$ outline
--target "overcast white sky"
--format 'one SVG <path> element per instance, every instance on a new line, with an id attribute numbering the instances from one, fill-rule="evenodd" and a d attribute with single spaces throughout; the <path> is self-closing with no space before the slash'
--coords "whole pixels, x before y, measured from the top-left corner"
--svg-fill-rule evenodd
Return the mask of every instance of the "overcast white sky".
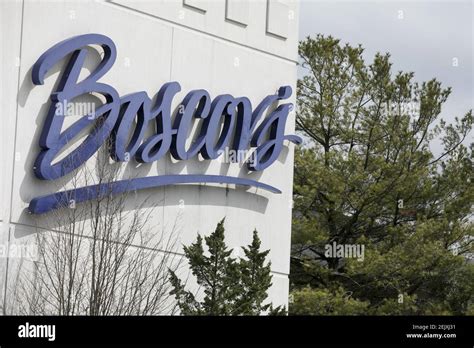
<path id="1" fill-rule="evenodd" d="M 446 120 L 465 114 L 474 105 L 474 51 L 473 46 L 474 8 L 472 0 L 457 1 L 453 0 L 400 1 L 378 0 L 367 1 L 353 0 L 300 0 L 300 40 L 318 33 L 333 36 L 351 44 L 361 44 L 365 49 L 365 60 L 372 61 L 375 52 L 390 52 L 394 71 L 402 70 L 415 72 L 415 80 L 424 81 L 435 77 L 442 82 L 444 86 L 451 86 L 453 90 L 442 113 Z M 458 66 L 453 66 L 453 58 L 457 58 Z M 470 143 L 474 140 L 474 132 L 470 133 Z"/>

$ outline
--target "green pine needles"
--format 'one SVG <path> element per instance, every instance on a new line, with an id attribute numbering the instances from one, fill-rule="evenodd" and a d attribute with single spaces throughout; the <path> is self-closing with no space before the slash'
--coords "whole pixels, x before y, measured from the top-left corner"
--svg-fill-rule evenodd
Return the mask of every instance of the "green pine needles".
<path id="1" fill-rule="evenodd" d="M 281 307 L 273 308 L 272 304 L 264 303 L 267 297 L 267 292 L 272 284 L 271 263 L 264 264 L 269 251 L 260 251 L 261 242 L 255 229 L 253 233 L 253 239 L 251 244 L 242 248 L 246 258 L 238 259 L 231 257 L 232 251 L 225 244 L 224 218 L 218 224 L 214 232 L 204 240 L 208 250 L 206 254 L 203 244 L 203 239 L 199 234 L 195 243 L 184 247 L 185 256 L 188 260 L 192 274 L 196 277 L 197 283 L 201 289 L 204 289 L 204 295 L 201 301 L 197 300 L 195 294 L 185 289 L 185 285 L 171 269 L 170 278 L 173 288 L 170 294 L 175 296 L 179 308 L 182 315 L 237 315 L 284 314 L 285 310 Z"/>

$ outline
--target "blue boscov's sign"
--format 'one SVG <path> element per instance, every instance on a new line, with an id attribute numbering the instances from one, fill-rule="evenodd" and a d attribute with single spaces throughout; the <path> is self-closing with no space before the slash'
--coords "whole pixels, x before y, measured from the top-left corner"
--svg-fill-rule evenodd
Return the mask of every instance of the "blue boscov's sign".
<path id="1" fill-rule="evenodd" d="M 280 87 L 277 94 L 266 96 L 254 110 L 248 97 L 234 97 L 228 94 L 219 95 L 212 100 L 208 92 L 202 89 L 190 91 L 177 108 L 177 112 L 172 123 L 172 100 L 181 89 L 178 82 L 168 82 L 161 87 L 153 104 L 144 90 L 121 97 L 113 87 L 99 81 L 112 67 L 116 58 L 116 48 L 114 42 L 106 36 L 97 34 L 87 34 L 74 37 L 60 42 L 49 49 L 37 60 L 32 69 L 32 80 L 35 85 L 42 85 L 49 70 L 63 59 L 70 56 L 61 75 L 57 88 L 50 96 L 51 101 L 39 140 L 41 150 L 34 165 L 35 176 L 44 180 L 54 180 L 64 176 L 83 165 L 107 140 L 111 138 L 111 157 L 116 161 L 126 161 L 132 158 L 141 163 L 157 161 L 169 152 L 176 160 L 187 160 L 199 154 L 205 159 L 212 160 L 220 156 L 225 148 L 239 151 L 254 148 L 253 161 L 245 163 L 250 171 L 260 171 L 270 166 L 279 156 L 286 140 L 297 144 L 301 143 L 301 138 L 295 135 L 284 135 L 287 117 L 293 106 L 290 102 L 271 109 L 276 103 L 291 96 L 292 90 L 289 86 Z M 184 183 L 218 183 L 254 186 L 276 193 L 281 193 L 277 188 L 251 179 L 218 175 L 162 175 L 149 177 L 136 178 L 99 185 L 94 185 L 35 198 L 30 202 L 29 211 L 35 214 L 41 214 L 66 205 L 72 199 L 77 203 L 96 198 L 107 192 L 118 194 L 128 191 Z M 91 114 L 82 117 L 66 129 L 62 130 L 65 114 L 58 113 L 57 103 L 63 104 L 88 93 L 101 94 L 106 101 Z M 88 54 L 90 45 L 100 45 L 105 52 L 99 64 L 85 79 L 78 80 Z M 88 128 L 92 129 L 85 140 L 65 157 L 53 164 L 55 159 L 75 136 Z M 201 127 L 192 144 L 187 147 L 185 142 L 195 119 L 201 119 Z M 151 125 L 155 131 L 153 135 L 146 137 L 147 131 Z M 262 120 L 264 113 L 269 114 Z"/>

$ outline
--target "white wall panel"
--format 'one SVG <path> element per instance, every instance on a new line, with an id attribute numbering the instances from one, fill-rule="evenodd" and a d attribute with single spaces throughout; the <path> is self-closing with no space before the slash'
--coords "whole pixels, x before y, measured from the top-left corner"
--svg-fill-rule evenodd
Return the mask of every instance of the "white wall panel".
<path id="1" fill-rule="evenodd" d="M 268 0 L 267 9 L 267 33 L 272 34 L 276 36 L 286 40 L 288 38 L 289 26 L 292 15 L 292 12 L 290 12 L 290 7 L 286 0 Z"/>
<path id="2" fill-rule="evenodd" d="M 220 94 L 249 97 L 254 109 L 264 97 L 275 93 L 281 85 L 291 85 L 294 93 L 289 101 L 295 102 L 297 27 L 297 2 L 287 0 L 284 9 L 276 7 L 267 8 L 266 0 L 240 0 L 216 1 L 202 2 L 177 0 L 137 1 L 117 0 L 113 2 L 92 1 L 87 3 L 73 2 L 25 1 L 23 27 L 19 27 L 18 6 L 7 9 L 6 16 L 14 19 L 2 32 L 2 37 L 14 38 L 7 43 L 2 40 L 2 48 L 7 47 L 9 52 L 19 51 L 20 41 L 18 29 L 22 29 L 21 52 L 21 70 L 7 79 L 9 93 L 3 93 L 2 105 L 9 109 L 6 131 L 7 162 L 14 163 L 14 178 L 6 165 L 7 178 L 1 182 L 13 182 L 13 187 L 7 187 L 7 195 L 12 195 L 11 222 L 36 232 L 32 226 L 44 224 L 44 219 L 29 215 L 26 208 L 32 198 L 57 191 L 60 184 L 68 184 L 69 177 L 53 182 L 45 182 L 34 177 L 32 169 L 34 160 L 39 152 L 38 139 L 42 127 L 49 98 L 64 62 L 51 70 L 43 86 L 34 86 L 31 81 L 31 68 L 41 54 L 56 43 L 70 37 L 87 33 L 99 33 L 109 36 L 117 46 L 117 60 L 112 69 L 100 80 L 113 86 L 121 95 L 144 90 L 152 98 L 165 82 L 178 81 L 183 89 L 173 101 L 175 107 L 191 89 L 206 89 L 213 98 Z M 146 190 L 126 204 L 132 210 L 139 200 L 148 195 L 151 199 L 149 206 L 155 206 L 149 228 L 159 233 L 178 237 L 178 245 L 194 242 L 198 232 L 206 235 L 213 231 L 218 221 L 226 216 L 227 241 L 233 249 L 250 243 L 253 230 L 259 231 L 264 249 L 271 248 L 270 258 L 275 275 L 270 299 L 276 304 L 287 304 L 290 243 L 293 154 L 293 145 L 285 143 L 285 148 L 277 161 L 263 172 L 248 173 L 237 164 L 227 164 L 220 161 L 204 161 L 197 158 L 178 162 L 168 156 L 157 162 L 138 166 L 133 162 L 125 165 L 135 177 L 168 174 L 216 174 L 252 178 L 281 189 L 283 194 L 273 194 L 260 189 L 209 184 L 172 186 Z M 270 17 L 274 27 L 286 23 L 288 29 L 284 32 L 274 29 L 268 34 L 267 21 Z M 95 60 L 89 58 L 82 72 L 85 77 L 94 67 Z M 287 122 L 286 134 L 294 134 L 294 113 Z M 282 19 L 284 11 L 293 11 L 295 17 Z M 188 6 L 200 7 L 206 11 L 193 11 Z M 18 161 L 13 162 L 14 152 L 20 153 Z M 14 234 L 13 239 L 27 238 L 23 235 Z M 94 162 L 89 160 L 88 166 L 94 169 Z M 284 41 L 274 35 L 287 36 Z M 231 21 L 247 24 L 247 26 L 237 25 Z"/>
<path id="3" fill-rule="evenodd" d="M 17 116 L 17 95 L 19 80 L 19 74 L 20 68 L 29 69 L 26 65 L 22 67 L 21 53 L 20 49 L 22 35 L 21 31 L 22 21 L 22 11 L 23 7 L 21 1 L 0 1 L 0 77 L 1 75 L 0 88 L 1 121 L 0 130 L 0 245 L 3 249 L 2 252 L 8 252 L 10 229 L 9 220 L 11 204 L 10 198 L 12 193 L 11 188 L 13 172 L 13 163 L 15 156 L 15 131 Z M 6 257 L 0 256 L 0 313 L 2 313 L 3 307 L 4 288 L 7 280 L 6 278 L 8 261 Z M 21 171 L 19 175 L 24 175 Z"/>
<path id="4" fill-rule="evenodd" d="M 246 12 L 247 0 L 214 1 L 204 2 L 199 6 L 208 10 L 204 13 L 183 5 L 182 1 L 157 0 L 153 1 L 141 0 L 111 0 L 111 4 L 135 10 L 140 12 L 177 25 L 186 27 L 226 40 L 234 42 L 293 61 L 297 61 L 298 29 L 298 0 L 254 0 L 248 1 L 248 11 L 249 15 L 247 26 L 243 27 L 226 20 L 226 10 L 230 9 L 233 17 L 243 18 Z M 269 28 L 267 21 L 269 13 L 271 19 Z M 285 40 L 281 39 L 280 35 L 284 35 Z M 282 24 L 284 28 L 277 28 Z"/>
<path id="5" fill-rule="evenodd" d="M 209 1 L 203 0 L 183 0 L 183 4 L 188 7 L 196 9 L 203 12 L 206 12 L 206 9 L 207 11 L 209 4 L 210 6 Z"/>
<path id="6" fill-rule="evenodd" d="M 226 19 L 241 25 L 247 26 L 249 22 L 249 0 L 226 0 Z"/>

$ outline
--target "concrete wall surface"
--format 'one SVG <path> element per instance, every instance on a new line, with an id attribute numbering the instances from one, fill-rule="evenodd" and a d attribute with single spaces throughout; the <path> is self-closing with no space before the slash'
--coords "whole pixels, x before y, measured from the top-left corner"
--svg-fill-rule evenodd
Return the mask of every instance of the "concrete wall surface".
<path id="1" fill-rule="evenodd" d="M 42 219 L 28 213 L 27 208 L 32 198 L 56 192 L 58 183 L 67 186 L 69 177 L 51 183 L 36 178 L 33 172 L 33 163 L 40 150 L 38 143 L 51 93 L 64 66 L 64 61 L 50 71 L 43 86 L 34 86 L 31 80 L 32 66 L 43 52 L 60 41 L 80 34 L 97 33 L 110 37 L 117 46 L 117 59 L 113 68 L 100 80 L 113 86 L 121 95 L 144 90 L 151 98 L 165 82 L 178 81 L 183 89 L 173 101 L 176 106 L 191 89 L 206 89 L 212 97 L 226 93 L 236 96 L 248 96 L 254 108 L 265 96 L 276 93 L 280 86 L 289 85 L 294 89 L 289 101 L 295 103 L 298 32 L 298 3 L 293 0 L 225 0 L 220 1 L 178 0 L 134 1 L 130 0 L 96 1 L 30 1 L 0 0 L 1 133 L 0 170 L 0 245 L 27 244 L 44 224 Z M 263 249 L 270 249 L 269 259 L 272 263 L 273 285 L 269 293 L 271 301 L 276 305 L 287 305 L 290 249 L 293 166 L 293 145 L 285 140 L 285 146 L 279 158 L 272 166 L 261 172 L 247 173 L 237 164 L 227 164 L 218 160 L 207 161 L 197 158 L 179 162 L 167 157 L 156 162 L 140 166 L 130 162 L 125 169 L 137 177 L 170 174 L 214 174 L 251 178 L 279 188 L 283 193 L 276 194 L 252 187 L 238 187 L 213 184 L 169 186 L 147 190 L 143 193 L 150 197 L 153 211 L 149 225 L 157 234 L 176 234 L 179 245 L 187 245 L 194 241 L 198 233 L 206 236 L 213 231 L 218 221 L 225 217 L 226 241 L 233 249 L 250 243 L 253 229 L 258 229 Z M 0 261 L 0 304 L 11 295 L 8 284 L 15 276 L 14 258 L 2 257 Z M 286 134 L 294 134 L 294 112 L 287 122 Z M 86 77 L 94 63 L 89 57 L 81 74 Z M 131 210 L 137 203 L 131 199 L 127 204 Z M 94 162 L 86 164 L 93 168 Z"/>

